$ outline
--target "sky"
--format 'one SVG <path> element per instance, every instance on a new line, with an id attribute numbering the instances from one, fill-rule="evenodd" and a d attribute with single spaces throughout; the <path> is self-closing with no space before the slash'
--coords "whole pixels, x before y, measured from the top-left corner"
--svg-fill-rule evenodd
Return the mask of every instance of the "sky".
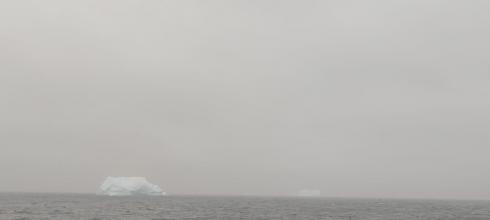
<path id="1" fill-rule="evenodd" d="M 84 1 L 47 0 L 43 1 L 0 1 L 0 191 L 94 193 L 106 176 L 144 176 L 171 194 L 293 195 L 302 189 L 318 189 L 324 196 L 343 197 L 490 199 L 490 42 L 490 1 L 424 0 L 402 1 L 383 0 L 227 1 L 88 0 Z"/>

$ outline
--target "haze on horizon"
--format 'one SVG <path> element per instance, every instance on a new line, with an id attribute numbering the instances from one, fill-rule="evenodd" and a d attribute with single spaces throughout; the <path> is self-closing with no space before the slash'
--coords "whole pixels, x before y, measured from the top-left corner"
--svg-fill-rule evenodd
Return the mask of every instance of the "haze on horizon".
<path id="1" fill-rule="evenodd" d="M 319 189 L 324 196 L 364 197 L 490 199 L 490 55 L 490 26 L 489 1 L 414 0 L 328 1 L 158 1 L 100 0 L 75 1 L 48 0 L 44 1 L 1 1 L 0 10 L 0 191 L 57 192 L 94 192 L 106 176 L 144 176 L 171 194 L 236 194 L 289 195 L 304 189 Z"/>

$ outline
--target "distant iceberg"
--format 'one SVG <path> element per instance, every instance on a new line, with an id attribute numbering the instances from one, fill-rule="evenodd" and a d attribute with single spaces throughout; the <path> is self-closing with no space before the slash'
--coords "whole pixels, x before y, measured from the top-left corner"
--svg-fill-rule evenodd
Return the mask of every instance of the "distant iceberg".
<path id="1" fill-rule="evenodd" d="M 167 194 L 157 185 L 155 185 L 146 180 L 146 178 L 142 177 L 107 177 L 96 192 L 97 195 L 120 196 L 144 195 L 153 196 L 161 196 Z"/>
<path id="2" fill-rule="evenodd" d="M 298 196 L 303 197 L 319 197 L 321 196 L 321 192 L 320 190 L 312 189 L 303 189 L 298 192 Z"/>

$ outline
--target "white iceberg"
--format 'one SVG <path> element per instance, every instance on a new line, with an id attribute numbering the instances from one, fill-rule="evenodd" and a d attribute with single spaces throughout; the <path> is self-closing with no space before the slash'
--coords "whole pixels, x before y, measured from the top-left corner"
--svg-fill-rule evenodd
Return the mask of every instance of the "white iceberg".
<path id="1" fill-rule="evenodd" d="M 144 195 L 157 196 L 161 196 L 167 194 L 157 185 L 153 184 L 148 181 L 143 177 L 107 177 L 101 185 L 97 191 L 96 195 L 121 196 Z"/>
<path id="2" fill-rule="evenodd" d="M 321 196 L 321 192 L 320 190 L 312 189 L 303 189 L 298 192 L 298 196 L 303 197 L 319 197 Z"/>

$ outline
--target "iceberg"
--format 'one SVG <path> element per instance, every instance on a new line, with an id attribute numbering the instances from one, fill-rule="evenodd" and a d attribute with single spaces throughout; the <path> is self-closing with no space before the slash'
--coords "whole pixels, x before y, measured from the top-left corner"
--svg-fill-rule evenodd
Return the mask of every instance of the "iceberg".
<path id="1" fill-rule="evenodd" d="M 100 186 L 96 193 L 97 195 L 120 196 L 146 195 L 153 196 L 161 196 L 166 194 L 159 186 L 151 183 L 144 177 L 107 177 L 103 183 Z"/>
<path id="2" fill-rule="evenodd" d="M 298 192 L 298 196 L 303 197 L 319 197 L 321 196 L 321 192 L 320 190 L 312 189 L 303 189 Z"/>

